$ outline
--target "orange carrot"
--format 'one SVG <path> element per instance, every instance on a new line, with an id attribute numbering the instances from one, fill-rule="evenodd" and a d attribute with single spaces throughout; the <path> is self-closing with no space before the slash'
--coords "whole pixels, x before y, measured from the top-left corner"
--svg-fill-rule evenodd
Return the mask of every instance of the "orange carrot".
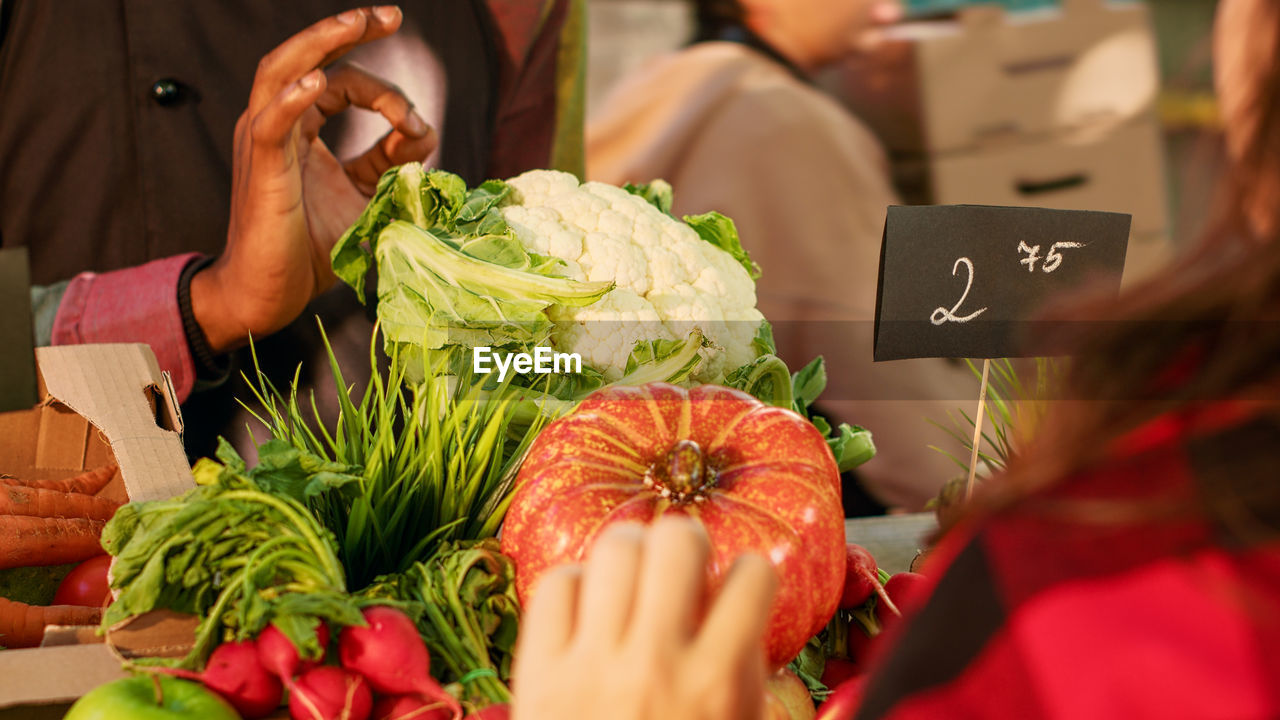
<path id="1" fill-rule="evenodd" d="M 69 493 L 43 489 L 18 486 L 0 487 L 0 515 L 17 515 L 47 518 L 53 517 L 76 518 L 85 518 L 105 521 L 110 519 L 121 504 L 113 500 L 77 493 Z"/>
<path id="2" fill-rule="evenodd" d="M 57 479 L 22 479 L 7 475 L 0 477 L 0 485 L 22 486 L 71 493 L 79 493 L 89 495 L 95 495 L 107 485 L 114 475 L 117 469 L 116 465 L 109 465 L 96 469 L 87 471 L 71 478 Z"/>
<path id="3" fill-rule="evenodd" d="M 37 647 L 43 639 L 45 627 L 49 625 L 97 625 L 101 620 L 101 609 L 97 608 L 65 605 L 49 606 L 35 606 L 13 601 L 0 597 L 0 647 L 9 648 Z"/>
<path id="4" fill-rule="evenodd" d="M 105 523 L 100 520 L 81 518 L 41 518 L 17 515 L 0 515 L 0 569 L 19 567 L 55 565 L 79 562 L 103 553 L 100 541 L 100 536 Z"/>

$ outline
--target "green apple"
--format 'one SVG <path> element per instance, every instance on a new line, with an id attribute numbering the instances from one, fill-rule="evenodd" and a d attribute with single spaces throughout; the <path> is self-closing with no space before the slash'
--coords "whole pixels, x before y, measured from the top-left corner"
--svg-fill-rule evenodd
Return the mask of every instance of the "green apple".
<path id="1" fill-rule="evenodd" d="M 789 669 L 784 668 L 768 678 L 766 684 L 765 706 L 763 716 L 767 720 L 813 720 L 817 713 L 814 703 L 806 685 Z"/>
<path id="2" fill-rule="evenodd" d="M 64 720 L 171 720 L 178 718 L 198 718 L 202 720 L 241 720 L 235 710 L 219 696 L 197 683 L 162 675 L 141 675 L 113 682 L 96 688 L 78 700 L 70 709 Z"/>

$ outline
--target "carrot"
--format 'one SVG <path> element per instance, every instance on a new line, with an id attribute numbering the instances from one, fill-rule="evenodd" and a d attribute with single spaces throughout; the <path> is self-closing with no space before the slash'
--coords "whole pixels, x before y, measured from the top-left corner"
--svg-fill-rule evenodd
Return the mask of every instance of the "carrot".
<path id="1" fill-rule="evenodd" d="M 107 485 L 114 475 L 117 469 L 116 465 L 109 465 L 96 469 L 87 471 L 71 478 L 57 479 L 23 479 L 6 475 L 0 477 L 0 485 L 22 486 L 69 493 L 79 493 L 89 495 L 95 495 Z"/>
<path id="2" fill-rule="evenodd" d="M 19 567 L 55 565 L 80 562 L 103 552 L 100 542 L 100 536 L 105 523 L 100 520 L 81 518 L 41 518 L 17 515 L 0 515 L 0 569 Z"/>
<path id="3" fill-rule="evenodd" d="M 43 638 L 45 627 L 49 625 L 97 625 L 101 620 L 101 609 L 88 607 L 60 605 L 54 606 L 35 606 L 13 601 L 0 597 L 0 647 L 11 648 L 35 647 L 39 645 Z"/>
<path id="4" fill-rule="evenodd" d="M 78 493 L 59 492 L 54 490 L 16 486 L 0 488 L 0 515 L 18 515 L 47 518 L 51 517 L 84 518 L 106 521 L 110 519 L 121 504 L 116 501 Z"/>

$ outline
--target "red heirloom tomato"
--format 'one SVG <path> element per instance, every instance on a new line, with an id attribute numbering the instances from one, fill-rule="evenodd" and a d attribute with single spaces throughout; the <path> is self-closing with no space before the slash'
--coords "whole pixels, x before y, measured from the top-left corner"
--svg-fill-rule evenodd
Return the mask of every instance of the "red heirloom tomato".
<path id="1" fill-rule="evenodd" d="M 553 566 L 582 560 L 595 537 L 610 523 L 626 521 L 651 522 L 666 512 L 686 515 L 702 523 L 711 541 L 710 586 L 716 590 L 738 554 L 754 552 L 772 561 L 780 581 L 766 636 L 769 664 L 775 669 L 790 661 L 833 615 L 842 592 L 845 570 L 845 540 L 838 468 L 823 436 L 811 423 L 789 410 L 768 406 L 742 392 L 718 386 L 702 386 L 689 390 L 661 382 L 642 386 L 604 388 L 589 397 L 573 412 L 549 425 L 536 439 L 519 473 L 502 534 L 502 550 L 516 561 L 518 594 L 524 602 L 538 577 Z"/>

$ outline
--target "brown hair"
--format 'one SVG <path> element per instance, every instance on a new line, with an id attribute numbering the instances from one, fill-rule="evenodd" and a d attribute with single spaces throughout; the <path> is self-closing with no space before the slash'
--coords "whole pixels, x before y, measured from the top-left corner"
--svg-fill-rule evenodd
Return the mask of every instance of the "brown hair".
<path id="1" fill-rule="evenodd" d="M 1252 57 L 1270 59 L 1252 68 L 1249 115 L 1257 121 L 1252 127 L 1231 128 L 1239 151 L 1222 183 L 1216 218 L 1195 249 L 1160 275 L 1129 289 L 1117 298 L 1095 298 L 1071 305 L 1071 311 L 1055 313 L 1057 330 L 1069 335 L 1074 357 L 1063 388 L 1074 401 L 1054 403 L 1043 424 L 1000 482 L 992 483 L 981 507 L 994 512 L 1102 461 L 1109 441 L 1165 413 L 1205 403 L 1244 396 L 1265 399 L 1274 409 L 1280 398 L 1280 214 L 1280 2 L 1261 1 L 1248 41 L 1263 52 Z M 1233 488 L 1201 488 L 1206 504 L 1196 510 L 1212 516 L 1216 493 L 1233 494 Z M 1280 504 L 1280 483 L 1270 483 L 1268 502 Z"/>

